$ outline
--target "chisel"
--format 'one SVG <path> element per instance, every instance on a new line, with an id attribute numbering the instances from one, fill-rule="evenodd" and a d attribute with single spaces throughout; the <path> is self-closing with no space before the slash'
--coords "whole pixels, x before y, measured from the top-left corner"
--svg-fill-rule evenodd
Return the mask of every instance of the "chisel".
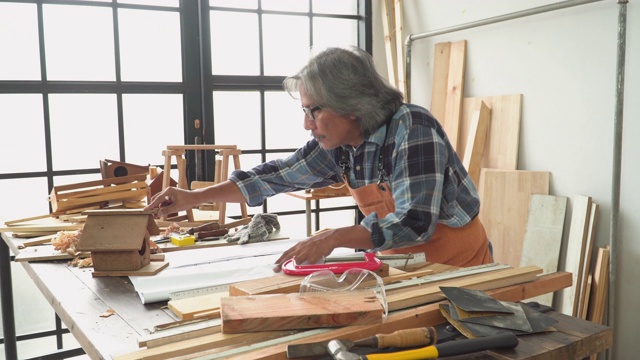
<path id="1" fill-rule="evenodd" d="M 355 347 L 365 347 L 381 349 L 391 347 L 406 348 L 411 347 L 432 345 L 437 342 L 436 328 L 432 327 L 424 327 L 396 331 L 390 334 L 380 334 L 356 341 L 346 340 L 340 340 L 344 347 L 348 349 Z M 324 355 L 328 354 L 327 350 L 328 340 L 321 342 L 303 344 L 288 345 L 286 352 L 289 359 L 305 357 Z"/>

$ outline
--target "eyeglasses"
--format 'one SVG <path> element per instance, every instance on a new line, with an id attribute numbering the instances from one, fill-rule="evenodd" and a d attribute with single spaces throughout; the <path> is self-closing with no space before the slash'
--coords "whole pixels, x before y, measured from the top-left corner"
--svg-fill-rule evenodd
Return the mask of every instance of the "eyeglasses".
<path id="1" fill-rule="evenodd" d="M 321 109 L 321 107 L 320 106 L 316 106 L 312 108 L 306 107 L 302 107 L 302 109 L 305 114 L 311 121 L 315 121 L 315 117 L 314 112 Z"/>

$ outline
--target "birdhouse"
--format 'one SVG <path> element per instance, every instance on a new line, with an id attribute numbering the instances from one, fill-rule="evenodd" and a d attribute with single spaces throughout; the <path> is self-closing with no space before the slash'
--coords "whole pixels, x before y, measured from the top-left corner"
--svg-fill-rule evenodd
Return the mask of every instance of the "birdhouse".
<path id="1" fill-rule="evenodd" d="M 90 251 L 95 271 L 100 272 L 137 271 L 150 263 L 150 236 L 159 234 L 159 229 L 153 217 L 153 212 L 134 209 L 129 210 L 90 210 L 83 212 L 87 217 L 77 248 L 80 251 Z"/>

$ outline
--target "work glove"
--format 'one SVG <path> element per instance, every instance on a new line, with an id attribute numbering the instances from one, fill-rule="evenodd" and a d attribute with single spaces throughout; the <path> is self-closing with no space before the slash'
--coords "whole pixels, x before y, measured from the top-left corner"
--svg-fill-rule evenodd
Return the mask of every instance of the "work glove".
<path id="1" fill-rule="evenodd" d="M 262 213 L 264 214 L 255 214 L 249 224 L 245 225 L 232 235 L 226 235 L 226 242 L 238 242 L 240 245 L 248 243 L 263 242 L 269 240 L 269 235 L 275 230 L 280 230 L 280 225 L 276 214 Z"/>

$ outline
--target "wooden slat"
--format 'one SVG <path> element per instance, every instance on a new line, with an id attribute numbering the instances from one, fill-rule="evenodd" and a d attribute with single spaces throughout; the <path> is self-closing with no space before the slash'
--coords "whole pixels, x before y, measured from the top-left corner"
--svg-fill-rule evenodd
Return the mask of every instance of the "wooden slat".
<path id="1" fill-rule="evenodd" d="M 491 110 L 484 101 L 481 101 L 479 110 L 474 111 L 470 128 L 466 143 L 466 152 L 463 159 L 463 163 L 477 188 L 479 181 L 482 162 L 487 135 L 490 124 Z"/>
<path id="2" fill-rule="evenodd" d="M 395 32 L 395 16 L 393 2 L 395 0 L 382 0 L 382 11 L 383 20 L 382 18 L 384 40 L 388 74 L 388 80 L 391 85 L 398 88 L 397 59 L 396 52 L 397 54 L 397 48 Z"/>
<path id="3" fill-rule="evenodd" d="M 407 92 L 406 75 L 405 71 L 404 50 L 403 9 L 402 4 L 402 0 L 394 0 L 395 31 L 397 60 L 396 64 L 397 66 L 397 75 L 398 89 L 406 96 Z"/>
<path id="4" fill-rule="evenodd" d="M 567 202 L 568 198 L 559 196 L 532 194 L 530 198 L 528 217 L 522 251 L 521 260 L 519 266 L 523 266 L 536 265 L 541 267 L 544 273 L 549 273 L 556 272 L 558 269 Z M 553 300 L 553 293 L 550 293 L 531 300 L 537 301 L 542 304 L 552 306 Z"/>
<path id="5" fill-rule="evenodd" d="M 443 42 L 435 44 L 434 51 L 433 67 L 432 90 L 430 106 L 430 111 L 438 121 L 442 122 L 445 118 L 445 113 L 449 68 L 449 62 L 451 50 L 451 42 Z"/>
<path id="6" fill-rule="evenodd" d="M 584 257 L 592 201 L 590 196 L 576 195 L 573 199 L 573 207 L 563 270 L 573 274 L 573 285 L 562 292 L 562 300 L 560 306 L 559 311 L 568 315 L 575 316 L 577 312 L 577 302 L 580 291 L 580 286 L 582 282 L 582 264 Z"/>
<path id="7" fill-rule="evenodd" d="M 513 267 L 519 266 L 521 259 L 526 223 L 528 215 L 530 196 L 534 194 L 548 195 L 549 189 L 549 183 L 550 173 L 542 171 L 506 170 L 486 169 L 481 170 L 480 184 L 478 191 L 481 200 L 480 219 L 493 246 L 494 261 L 503 264 L 507 264 Z"/>
<path id="8" fill-rule="evenodd" d="M 608 289 L 609 267 L 609 262 L 610 250 L 608 245 L 604 248 L 598 248 L 598 252 L 593 274 L 593 285 L 591 293 L 587 319 L 598 324 L 602 324 Z"/>
<path id="9" fill-rule="evenodd" d="M 522 106 L 522 94 L 514 94 L 510 95 L 506 95 L 466 98 L 463 101 L 460 129 L 460 139 L 466 139 L 470 130 L 470 126 L 474 111 L 478 109 L 483 100 L 491 109 L 491 117 L 488 135 L 487 136 L 483 155 L 482 168 L 487 168 L 511 170 L 516 170 L 517 168 L 520 129 Z M 458 143 L 456 150 L 464 158 L 466 143 L 463 141 Z"/>
<path id="10" fill-rule="evenodd" d="M 595 229 L 599 207 L 600 206 L 592 201 L 589 217 L 588 231 L 585 244 L 585 254 L 583 259 L 581 273 L 582 271 L 580 290 L 578 301 L 578 307 L 575 316 L 586 319 L 588 304 L 588 298 L 590 291 L 590 287 L 587 283 L 591 267 L 591 260 L 595 239 Z"/>
<path id="11" fill-rule="evenodd" d="M 432 113 L 443 126 L 451 143 L 456 150 L 458 146 L 459 130 L 461 118 L 464 90 L 464 76 L 466 60 L 466 41 L 462 40 L 454 43 L 446 43 L 442 45 L 436 45 L 436 54 L 434 60 L 434 82 L 432 86 L 432 94 L 431 109 Z M 447 62 L 447 64 L 436 64 L 436 62 Z"/>
<path id="12" fill-rule="evenodd" d="M 508 269 L 479 274 L 468 276 L 458 279 L 451 279 L 435 283 L 431 283 L 423 286 L 417 286 L 406 289 L 393 290 L 387 292 L 387 298 L 388 306 L 390 311 L 398 310 L 418 306 L 437 301 L 442 300 L 446 298 L 440 290 L 440 286 L 461 287 L 479 290 L 490 290 L 498 288 L 532 281 L 536 279 L 538 274 L 543 273 L 541 268 L 534 266 L 524 267 L 526 268 L 512 269 Z"/>

